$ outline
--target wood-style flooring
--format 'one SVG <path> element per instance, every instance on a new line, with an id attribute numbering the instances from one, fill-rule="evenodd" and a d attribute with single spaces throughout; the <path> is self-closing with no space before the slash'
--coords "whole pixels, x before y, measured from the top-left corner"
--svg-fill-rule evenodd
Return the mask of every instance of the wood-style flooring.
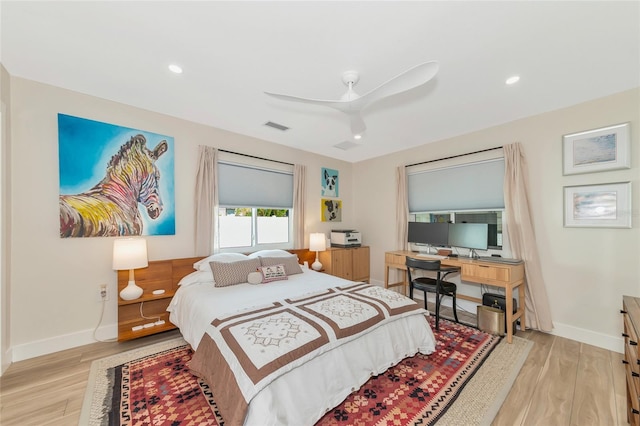
<path id="1" fill-rule="evenodd" d="M 593 426 L 626 425 L 626 409 L 625 376 L 620 354 L 552 335 L 534 331 L 518 331 L 517 336 L 534 341 L 534 345 L 509 394 L 492 425 Z M 119 343 L 96 343 L 12 364 L 0 379 L 0 425 L 7 426 L 77 425 L 92 361 L 107 356 L 178 336 L 178 331 L 172 331 L 131 341 Z M 475 317 L 459 310 L 460 320 L 475 325 Z M 445 317 L 449 316 L 445 308 L 441 314 Z"/>

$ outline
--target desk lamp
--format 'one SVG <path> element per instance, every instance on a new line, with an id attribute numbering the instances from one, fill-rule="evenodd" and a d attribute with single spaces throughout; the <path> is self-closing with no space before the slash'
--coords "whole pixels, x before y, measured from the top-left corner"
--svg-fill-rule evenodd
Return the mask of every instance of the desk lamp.
<path id="1" fill-rule="evenodd" d="M 121 290 L 120 297 L 124 300 L 133 300 L 138 298 L 143 294 L 143 289 L 136 285 L 134 277 L 134 269 L 148 267 L 147 248 L 146 240 L 142 238 L 125 238 L 114 240 L 113 251 L 113 270 L 129 270 L 129 278 L 127 286 Z"/>
<path id="2" fill-rule="evenodd" d="M 326 249 L 326 238 L 324 233 L 311 233 L 310 236 L 310 242 L 309 251 L 316 251 L 316 258 L 313 264 L 311 265 L 314 270 L 319 271 L 321 270 L 323 266 L 319 260 L 318 256 L 318 252 Z"/>

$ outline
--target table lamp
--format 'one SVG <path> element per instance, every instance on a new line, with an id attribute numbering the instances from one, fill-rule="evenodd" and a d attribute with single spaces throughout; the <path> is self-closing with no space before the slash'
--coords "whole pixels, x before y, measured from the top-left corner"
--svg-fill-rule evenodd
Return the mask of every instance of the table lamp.
<path id="1" fill-rule="evenodd" d="M 326 238 L 324 233 L 311 233 L 310 236 L 310 246 L 309 251 L 316 251 L 316 258 L 313 264 L 312 263 L 312 268 L 317 271 L 320 271 L 323 267 L 318 257 L 318 252 L 326 249 Z"/>
<path id="2" fill-rule="evenodd" d="M 143 289 L 136 285 L 134 277 L 134 269 L 148 267 L 147 248 L 146 240 L 142 238 L 125 238 L 114 240 L 113 251 L 113 270 L 129 270 L 129 278 L 127 286 L 121 290 L 120 297 L 124 300 L 133 300 L 138 298 L 143 294 Z"/>

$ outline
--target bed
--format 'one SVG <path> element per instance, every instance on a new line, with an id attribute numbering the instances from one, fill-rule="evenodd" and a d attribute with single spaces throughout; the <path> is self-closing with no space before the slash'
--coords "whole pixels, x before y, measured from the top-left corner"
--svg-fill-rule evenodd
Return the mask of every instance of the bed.
<path id="1" fill-rule="evenodd" d="M 297 255 L 282 251 L 260 251 L 247 256 L 228 254 L 210 256 L 194 264 L 195 271 L 183 278 L 168 308 L 170 321 L 178 327 L 195 352 L 189 368 L 209 384 L 226 425 L 311 425 L 372 377 L 385 371 L 405 358 L 419 353 L 428 354 L 435 350 L 435 340 L 426 318 L 427 312 L 410 299 L 381 287 L 353 282 L 308 269 L 299 265 Z"/>

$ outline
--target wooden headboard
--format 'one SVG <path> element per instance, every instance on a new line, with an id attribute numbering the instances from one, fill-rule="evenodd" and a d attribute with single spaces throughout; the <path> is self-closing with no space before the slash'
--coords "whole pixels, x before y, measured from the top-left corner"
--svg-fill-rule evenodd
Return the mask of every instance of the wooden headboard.
<path id="1" fill-rule="evenodd" d="M 135 278 L 136 284 L 144 289 L 146 293 L 162 289 L 167 293 L 172 294 L 178 289 L 178 284 L 181 279 L 194 271 L 193 264 L 205 257 L 191 257 L 186 258 L 150 261 L 148 267 L 135 270 Z M 311 265 L 315 260 L 315 252 L 312 252 L 307 249 L 293 249 L 288 251 L 297 255 L 299 259 L 299 263 L 302 264 L 306 261 Z M 118 271 L 118 293 L 128 284 L 128 270 Z"/>

